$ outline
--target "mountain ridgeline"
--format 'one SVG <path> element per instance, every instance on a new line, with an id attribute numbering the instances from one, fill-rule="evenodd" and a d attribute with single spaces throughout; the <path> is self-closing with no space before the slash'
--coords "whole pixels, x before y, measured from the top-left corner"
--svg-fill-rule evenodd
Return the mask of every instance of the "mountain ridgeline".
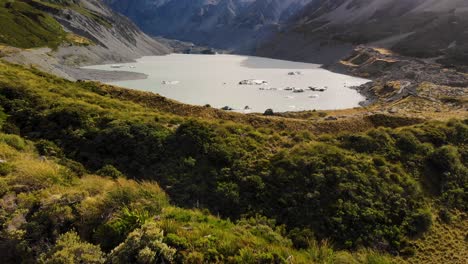
<path id="1" fill-rule="evenodd" d="M 308 3 L 313 0 L 199 0 L 195 1 L 189 0 L 145 0 L 141 1 L 117 0 L 105 0 L 109 5 L 117 11 L 129 17 L 146 32 L 152 35 L 160 35 L 164 37 L 190 41 L 200 44 L 237 51 L 250 51 L 260 41 L 277 32 L 282 24 L 297 13 Z"/>
<path id="2" fill-rule="evenodd" d="M 438 58 L 439 62 L 450 65 L 462 64 L 466 65 L 468 56 L 468 33 L 466 29 L 468 25 L 468 2 L 461 0 L 436 1 L 432 0 L 401 1 L 395 0 L 343 0 L 333 1 L 317 0 L 308 5 L 287 28 L 257 51 L 259 55 L 269 56 L 273 55 L 293 59 L 301 59 L 306 54 L 315 54 L 349 43 L 354 45 L 363 44 L 380 47 L 388 48 L 403 55 L 424 58 Z M 285 46 L 286 43 L 296 43 L 293 48 Z M 314 57 L 309 57 L 310 61 Z"/>
<path id="3" fill-rule="evenodd" d="M 403 1 L 397 0 L 290 0 L 286 1 L 272 0 L 232 0 L 198 1 L 153 0 L 135 1 L 105 0 L 109 5 L 119 12 L 128 16 L 145 31 L 150 34 L 191 41 L 201 44 L 264 56 L 305 61 L 330 63 L 340 59 L 355 45 L 366 44 L 389 48 L 404 55 L 426 58 L 437 57 L 440 62 L 450 65 L 459 64 L 466 64 L 468 56 L 468 18 L 468 2 L 461 0 L 448 0 L 444 1 L 428 0 Z"/>

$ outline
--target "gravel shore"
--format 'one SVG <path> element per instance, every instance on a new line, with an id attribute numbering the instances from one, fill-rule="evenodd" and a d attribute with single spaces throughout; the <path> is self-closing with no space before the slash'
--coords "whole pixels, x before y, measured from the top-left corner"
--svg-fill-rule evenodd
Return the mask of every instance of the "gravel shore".
<path id="1" fill-rule="evenodd" d="M 72 72 L 68 72 L 73 76 L 74 79 L 79 80 L 90 80 L 104 82 L 114 82 L 128 80 L 134 80 L 145 79 L 149 76 L 142 73 L 122 71 L 109 71 L 101 70 L 87 69 L 77 68 L 72 70 Z"/>
<path id="2" fill-rule="evenodd" d="M 109 71 L 90 69 L 86 69 L 79 67 L 86 65 L 108 63 L 112 62 L 112 59 L 104 60 L 97 59 L 93 60 L 88 59 L 92 56 L 87 54 L 83 55 L 87 50 L 82 48 L 76 50 L 74 54 L 78 58 L 87 58 L 87 62 L 77 61 L 72 61 L 68 55 L 68 60 L 64 61 L 62 56 L 57 56 L 58 51 L 53 51 L 48 48 L 30 49 L 24 50 L 15 48 L 11 48 L 9 54 L 3 54 L 2 59 L 12 63 L 34 67 L 44 71 L 64 78 L 72 81 L 81 80 L 89 80 L 105 82 L 113 82 L 125 80 L 130 80 L 145 79 L 148 77 L 146 74 L 133 72 L 121 71 Z M 119 59 L 120 62 L 125 62 L 132 61 L 132 58 L 126 58 L 126 60 Z"/>

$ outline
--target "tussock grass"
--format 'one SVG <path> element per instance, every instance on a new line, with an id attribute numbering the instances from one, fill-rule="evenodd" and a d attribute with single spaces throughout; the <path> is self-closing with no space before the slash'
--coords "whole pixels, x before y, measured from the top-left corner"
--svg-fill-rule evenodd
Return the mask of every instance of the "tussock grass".
<path id="1" fill-rule="evenodd" d="M 395 259 L 395 263 L 404 263 L 417 264 L 421 263 L 434 264 L 444 263 L 459 264 L 465 264 L 468 259 L 468 251 L 466 237 L 468 233 L 468 219 L 465 213 L 454 211 L 452 223 L 443 223 L 439 218 L 434 224 L 429 233 L 428 233 L 421 238 L 410 242 L 415 250 L 415 251 L 413 256 L 406 258 L 400 257 Z"/>
<path id="2" fill-rule="evenodd" d="M 59 183 L 63 181 L 63 178 L 60 171 L 60 167 L 56 164 L 46 161 L 42 161 L 35 157 L 27 156 L 23 157 L 19 160 L 12 162 L 15 169 L 13 174 L 14 176 L 9 183 L 20 188 L 25 188 L 29 190 L 36 190 L 51 186 Z"/>

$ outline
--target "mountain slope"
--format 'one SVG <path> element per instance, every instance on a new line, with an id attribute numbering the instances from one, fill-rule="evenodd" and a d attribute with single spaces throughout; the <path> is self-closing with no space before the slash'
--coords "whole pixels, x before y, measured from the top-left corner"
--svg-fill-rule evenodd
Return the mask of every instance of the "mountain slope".
<path id="1" fill-rule="evenodd" d="M 340 0 L 336 1 L 320 0 L 315 0 L 300 12 L 285 30 L 266 43 L 258 50 L 256 54 L 267 56 L 278 56 L 286 58 L 299 59 L 304 55 L 309 60 L 314 60 L 310 54 L 323 52 L 332 47 L 338 47 L 349 45 L 366 44 L 389 48 L 404 55 L 426 58 L 439 57 L 440 61 L 449 64 L 463 64 L 467 62 L 468 54 L 468 2 L 461 0 L 446 0 L 442 1 L 428 0 L 403 1 L 393 0 Z M 288 49 L 290 42 L 295 42 L 299 49 Z"/>
<path id="2" fill-rule="evenodd" d="M 129 17 L 145 31 L 150 34 L 194 42 L 219 48 L 239 50 L 246 50 L 250 49 L 263 39 L 278 30 L 279 25 L 293 15 L 311 0 L 199 0 L 195 1 L 189 0 L 146 0 L 142 1 L 118 0 L 106 0 L 107 3 L 117 11 Z"/>
<path id="3" fill-rule="evenodd" d="M 64 27 L 66 30 L 87 38 L 95 45 L 89 45 L 86 49 L 97 55 L 97 59 L 101 61 L 113 61 L 126 60 L 144 55 L 150 55 L 163 54 L 168 52 L 167 48 L 153 39 L 143 33 L 127 18 L 117 14 L 110 9 L 99 0 L 80 0 L 78 3 L 81 10 L 86 10 L 82 12 L 73 8 L 66 8 L 54 16 Z M 69 52 L 71 53 L 64 52 L 63 56 L 71 55 L 75 50 Z"/>
<path id="4" fill-rule="evenodd" d="M 80 79 L 86 76 L 82 71 L 75 69 L 76 66 L 123 61 L 129 61 L 145 55 L 158 55 L 170 53 L 169 48 L 153 39 L 142 32 L 127 18 L 114 12 L 99 0 L 58 1 L 54 0 L 29 0 L 9 2 L 2 0 L 0 7 L 0 16 L 3 22 L 11 26 L 0 28 L 0 44 L 21 48 L 42 48 L 31 50 L 20 50 L 10 49 L 6 52 L 0 51 L 0 55 L 12 62 L 24 64 L 31 64 L 43 70 L 71 79 Z"/>

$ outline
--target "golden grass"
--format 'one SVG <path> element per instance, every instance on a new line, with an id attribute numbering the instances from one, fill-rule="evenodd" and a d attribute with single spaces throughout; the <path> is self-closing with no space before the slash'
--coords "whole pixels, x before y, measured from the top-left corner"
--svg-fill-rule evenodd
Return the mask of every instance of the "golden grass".
<path id="1" fill-rule="evenodd" d="M 378 62 L 380 61 L 388 63 L 394 63 L 399 61 L 395 59 L 385 58 L 378 58 L 377 60 L 376 58 L 374 62 Z"/>
<path id="2" fill-rule="evenodd" d="M 391 50 L 383 48 L 373 48 L 373 50 L 378 52 L 379 53 L 383 55 L 394 55 L 394 54 Z"/>
<path id="3" fill-rule="evenodd" d="M 9 161 L 13 159 L 16 159 L 19 154 L 17 150 L 16 150 L 12 147 L 6 144 L 0 144 L 0 159 L 7 161 Z"/>
<path id="4" fill-rule="evenodd" d="M 414 256 L 406 259 L 401 257 L 395 258 L 395 263 L 420 264 L 464 264 L 468 263 L 468 243 L 467 239 L 468 231 L 468 219 L 466 214 L 458 212 L 452 224 L 444 224 L 439 221 L 435 221 L 433 226 L 429 232 L 419 239 L 411 242 L 416 251 Z"/>
<path id="5" fill-rule="evenodd" d="M 5 45 L 0 44 L 0 57 L 10 56 L 10 55 L 18 53 L 22 50 L 21 49 Z"/>
<path id="6" fill-rule="evenodd" d="M 83 46 L 92 45 L 93 43 L 93 42 L 87 38 L 77 35 L 73 33 L 68 33 L 66 36 L 66 40 L 72 44 L 79 45 L 85 45 Z"/>
<path id="7" fill-rule="evenodd" d="M 353 67 L 357 67 L 360 65 L 357 65 L 349 61 L 341 60 L 340 59 L 339 63 L 346 66 Z"/>
<path id="8" fill-rule="evenodd" d="M 18 157 L 22 157 L 12 162 L 12 163 L 15 168 L 10 183 L 20 188 L 24 188 L 30 190 L 35 190 L 40 189 L 51 186 L 58 183 L 62 181 L 62 178 L 60 172 L 60 166 L 54 163 L 45 160 L 41 160 L 37 157 L 25 154 Z"/>

